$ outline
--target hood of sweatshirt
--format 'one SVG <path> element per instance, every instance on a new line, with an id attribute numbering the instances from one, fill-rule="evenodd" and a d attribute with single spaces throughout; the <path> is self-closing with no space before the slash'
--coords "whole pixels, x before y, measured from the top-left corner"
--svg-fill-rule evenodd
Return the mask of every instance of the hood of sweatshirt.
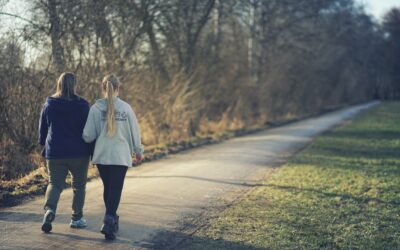
<path id="1" fill-rule="evenodd" d="M 100 110 L 106 112 L 107 110 L 107 106 L 108 102 L 107 99 L 103 98 L 104 99 L 98 99 L 95 103 L 94 105 Z M 120 106 L 124 104 L 123 103 L 118 97 L 114 97 L 113 99 L 114 101 L 114 105 L 115 109 L 119 109 Z"/>
<path id="2" fill-rule="evenodd" d="M 46 101 L 46 105 L 47 104 L 49 109 L 54 110 L 55 110 L 60 113 L 68 113 L 75 112 L 79 110 L 81 110 L 88 106 L 88 102 L 84 99 L 78 96 L 74 96 L 74 98 L 70 99 L 71 100 L 61 98 L 53 97 L 48 97 Z"/>

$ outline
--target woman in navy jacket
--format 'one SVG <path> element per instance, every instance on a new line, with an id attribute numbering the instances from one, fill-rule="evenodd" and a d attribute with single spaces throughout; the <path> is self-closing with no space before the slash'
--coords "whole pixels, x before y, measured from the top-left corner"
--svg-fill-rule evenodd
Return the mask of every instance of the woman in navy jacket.
<path id="1" fill-rule="evenodd" d="M 42 110 L 39 123 L 39 142 L 44 148 L 42 154 L 46 159 L 49 176 L 49 184 L 47 188 L 44 207 L 45 211 L 42 227 L 42 231 L 48 233 L 53 228 L 51 224 L 55 217 L 57 206 L 61 192 L 65 186 L 65 180 L 69 171 L 72 176 L 73 202 L 72 203 L 72 216 L 70 224 L 71 228 L 81 228 L 87 225 L 86 221 L 83 217 L 83 210 L 90 150 L 89 144 L 84 142 L 81 135 L 86 122 L 89 110 L 89 105 L 87 101 L 75 94 L 76 80 L 74 73 L 62 73 L 57 82 L 57 90 L 55 94 L 47 98 Z"/>

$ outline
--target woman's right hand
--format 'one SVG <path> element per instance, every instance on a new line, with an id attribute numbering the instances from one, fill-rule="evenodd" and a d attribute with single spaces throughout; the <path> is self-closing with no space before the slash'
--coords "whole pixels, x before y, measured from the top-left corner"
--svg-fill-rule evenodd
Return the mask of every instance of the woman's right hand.
<path id="1" fill-rule="evenodd" d="M 135 160 L 135 164 L 140 164 L 143 160 L 144 159 L 143 155 L 139 154 L 136 154 Z"/>

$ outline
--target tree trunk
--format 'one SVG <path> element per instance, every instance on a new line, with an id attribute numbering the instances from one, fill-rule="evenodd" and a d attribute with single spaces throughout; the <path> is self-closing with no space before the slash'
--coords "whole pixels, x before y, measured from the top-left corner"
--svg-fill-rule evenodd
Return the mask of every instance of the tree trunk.
<path id="1" fill-rule="evenodd" d="M 48 0 L 48 7 L 49 21 L 51 25 L 50 34 L 51 35 L 52 49 L 53 64 L 56 71 L 59 74 L 65 70 L 64 50 L 61 44 L 60 40 L 62 35 L 62 31 L 60 21 L 60 19 L 57 12 L 57 5 L 55 0 Z"/>
<path id="2" fill-rule="evenodd" d="M 147 23 L 146 32 L 148 36 L 152 53 L 153 61 L 160 73 L 160 75 L 163 81 L 167 81 L 167 83 L 170 79 L 168 72 L 163 62 L 162 63 L 162 59 L 160 51 L 156 38 L 153 28 L 152 23 Z"/>
<path id="3" fill-rule="evenodd" d="M 96 35 L 100 38 L 102 51 L 103 51 L 105 60 L 105 66 L 108 71 L 111 71 L 113 66 L 115 62 L 118 57 L 117 53 L 115 51 L 113 39 L 111 29 L 106 19 L 105 14 L 105 9 L 107 2 L 103 0 L 92 0 L 93 8 L 92 7 Z"/>

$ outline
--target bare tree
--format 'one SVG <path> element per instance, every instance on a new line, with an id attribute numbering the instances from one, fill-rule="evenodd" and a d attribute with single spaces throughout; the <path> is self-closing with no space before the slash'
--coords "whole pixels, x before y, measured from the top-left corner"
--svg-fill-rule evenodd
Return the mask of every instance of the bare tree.
<path id="1" fill-rule="evenodd" d="M 52 51 L 53 59 L 56 72 L 59 73 L 63 72 L 65 70 L 64 51 L 64 50 L 61 44 L 60 40 L 62 36 L 62 29 L 58 12 L 56 0 L 48 0 L 47 3 L 47 8 L 49 19 L 51 39 Z"/>

